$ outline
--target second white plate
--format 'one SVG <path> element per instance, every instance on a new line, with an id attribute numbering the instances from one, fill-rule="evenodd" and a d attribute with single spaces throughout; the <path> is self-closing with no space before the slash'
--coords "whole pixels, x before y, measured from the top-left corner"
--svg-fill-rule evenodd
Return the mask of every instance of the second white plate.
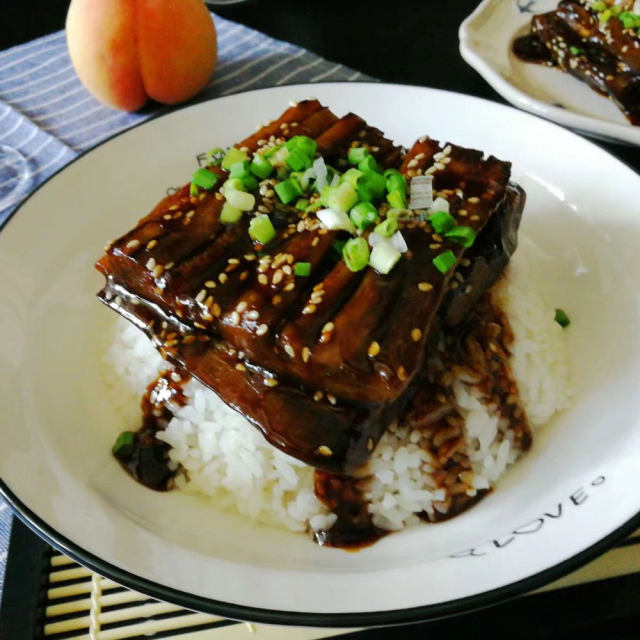
<path id="1" fill-rule="evenodd" d="M 631 125 L 613 102 L 595 92 L 584 83 L 557 69 L 520 61 L 512 52 L 511 48 L 514 37 L 525 34 L 533 14 L 551 11 L 558 5 L 558 0 L 484 0 L 462 24 L 459 33 L 461 55 L 491 86 L 507 100 L 518 107 L 595 137 L 630 144 L 640 144 L 640 127 Z"/>

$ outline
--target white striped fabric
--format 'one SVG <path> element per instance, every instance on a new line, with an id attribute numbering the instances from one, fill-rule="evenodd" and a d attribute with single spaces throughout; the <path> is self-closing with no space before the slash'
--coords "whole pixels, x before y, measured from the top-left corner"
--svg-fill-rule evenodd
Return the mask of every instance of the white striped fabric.
<path id="1" fill-rule="evenodd" d="M 71 65 L 64 32 L 58 32 L 0 53 L 0 145 L 7 145 L 20 151 L 28 160 L 29 178 L 21 191 L 0 204 L 0 228 L 23 198 L 51 175 L 83 152 L 123 129 L 171 110 L 168 106 L 150 105 L 134 114 L 117 111 L 103 105 L 90 95 L 80 82 Z M 200 101 L 241 91 L 276 85 L 324 81 L 349 81 L 370 79 L 356 71 L 326 60 L 302 48 L 277 40 L 238 24 L 214 16 L 218 37 L 218 65 L 213 80 L 194 101 Z M 0 599 L 11 517 L 10 512 L 0 498 Z"/>

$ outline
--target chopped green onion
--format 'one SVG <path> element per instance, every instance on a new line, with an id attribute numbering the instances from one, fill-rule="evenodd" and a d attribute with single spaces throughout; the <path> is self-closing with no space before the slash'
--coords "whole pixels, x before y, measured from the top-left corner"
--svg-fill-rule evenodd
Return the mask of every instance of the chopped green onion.
<path id="1" fill-rule="evenodd" d="M 599 16 L 600 21 L 605 23 L 609 21 L 612 16 L 611 10 L 610 9 L 606 9 L 606 10 L 600 13 Z"/>
<path id="2" fill-rule="evenodd" d="M 580 55 L 584 53 L 584 50 L 578 47 L 574 46 L 570 46 L 569 49 L 572 55 Z"/>
<path id="3" fill-rule="evenodd" d="M 332 210 L 344 213 L 348 211 L 355 205 L 358 200 L 358 196 L 353 186 L 346 182 L 344 182 L 334 187 L 325 187 L 321 195 L 321 199 L 324 205 Z"/>
<path id="4" fill-rule="evenodd" d="M 614 16 L 618 16 L 622 11 L 622 7 L 618 5 L 611 5 L 609 8 Z"/>
<path id="5" fill-rule="evenodd" d="M 303 172 L 300 176 L 299 181 L 301 187 L 305 192 L 311 189 L 312 185 L 312 181 L 316 179 L 317 176 L 314 168 L 310 167 Z"/>
<path id="6" fill-rule="evenodd" d="M 342 181 L 351 184 L 355 188 L 357 187 L 357 183 L 363 174 L 363 172 L 355 168 L 349 168 L 342 176 Z"/>
<path id="7" fill-rule="evenodd" d="M 238 162 L 242 162 L 248 160 L 248 156 L 245 152 L 240 150 L 235 147 L 231 147 L 227 152 L 222 161 L 222 168 L 228 170 L 230 169 L 232 165 Z"/>
<path id="8" fill-rule="evenodd" d="M 439 271 L 444 274 L 446 273 L 456 264 L 457 260 L 455 256 L 451 250 L 448 250 L 433 258 L 432 262 Z"/>
<path id="9" fill-rule="evenodd" d="M 228 201 L 223 204 L 220 216 L 220 221 L 227 224 L 237 223 L 241 218 L 243 214 L 242 210 L 236 207 L 233 207 Z"/>
<path id="10" fill-rule="evenodd" d="M 276 167 L 276 176 L 278 180 L 283 181 L 287 179 L 291 173 L 289 168 L 281 165 Z"/>
<path id="11" fill-rule="evenodd" d="M 369 151 L 363 147 L 351 147 L 348 152 L 348 161 L 350 164 L 357 165 L 370 155 Z"/>
<path id="12" fill-rule="evenodd" d="M 244 189 L 248 191 L 252 190 L 257 189 L 258 185 L 258 180 L 252 175 L 248 175 L 241 179 Z"/>
<path id="13" fill-rule="evenodd" d="M 358 229 L 362 230 L 375 224 L 378 220 L 377 210 L 373 205 L 368 202 L 360 202 L 353 207 L 350 212 L 349 215 L 352 221 Z"/>
<path id="14" fill-rule="evenodd" d="M 317 143 L 312 138 L 302 135 L 297 135 L 288 140 L 284 145 L 291 151 L 297 151 L 306 156 L 312 157 L 315 155 L 317 148 Z"/>
<path id="15" fill-rule="evenodd" d="M 453 242 L 467 248 L 471 247 L 475 241 L 476 235 L 475 231 L 471 227 L 465 226 L 457 226 L 452 229 L 444 233 L 444 237 Z"/>
<path id="16" fill-rule="evenodd" d="M 369 248 L 366 240 L 361 237 L 349 239 L 343 247 L 343 258 L 349 270 L 355 272 L 359 271 L 366 267 L 369 261 L 370 255 Z"/>
<path id="17" fill-rule="evenodd" d="M 311 263 L 307 262 L 296 262 L 294 265 L 294 276 L 308 277 L 311 273 Z"/>
<path id="18" fill-rule="evenodd" d="M 595 11 L 600 12 L 604 11 L 607 7 L 606 3 L 601 0 L 592 3 L 592 7 Z"/>
<path id="19" fill-rule="evenodd" d="M 268 156 L 271 163 L 276 167 L 281 167 L 285 165 L 286 159 L 289 155 L 289 151 L 286 147 L 282 146 L 272 154 Z"/>
<path id="20" fill-rule="evenodd" d="M 215 166 L 220 164 L 226 152 L 221 148 L 215 148 L 206 153 L 206 157 L 207 163 Z"/>
<path id="21" fill-rule="evenodd" d="M 198 188 L 196 184 L 192 182 L 189 189 L 190 196 L 197 196 L 198 194 Z"/>
<path id="22" fill-rule="evenodd" d="M 263 156 L 256 153 L 249 167 L 252 173 L 253 173 L 261 179 L 265 179 L 269 177 L 273 171 L 274 168 L 270 161 Z"/>
<path id="23" fill-rule="evenodd" d="M 274 155 L 281 149 L 284 147 L 284 144 L 278 144 L 266 150 L 262 155 L 265 158 L 270 158 Z"/>
<path id="24" fill-rule="evenodd" d="M 310 166 L 311 162 L 310 158 L 306 155 L 294 149 L 295 150 L 289 150 L 289 153 L 285 160 L 286 165 L 290 167 L 294 171 L 299 171 Z"/>
<path id="25" fill-rule="evenodd" d="M 391 191 L 387 196 L 387 202 L 394 208 L 402 209 L 406 208 L 406 202 L 405 193 L 399 190 Z"/>
<path id="26" fill-rule="evenodd" d="M 397 218 L 393 217 L 387 217 L 386 219 L 375 227 L 375 233 L 383 237 L 387 238 L 392 236 L 398 229 L 398 223 Z"/>
<path id="27" fill-rule="evenodd" d="M 241 179 L 249 175 L 249 165 L 248 161 L 239 161 L 230 166 L 229 175 L 232 178 L 236 178 Z"/>
<path id="28" fill-rule="evenodd" d="M 388 274 L 400 259 L 402 254 L 388 242 L 384 241 L 375 245 L 372 249 L 369 264 L 377 271 L 382 274 Z"/>
<path id="29" fill-rule="evenodd" d="M 363 202 L 369 202 L 380 199 L 384 196 L 386 185 L 385 180 L 383 176 L 373 172 L 366 172 L 359 180 L 356 188 L 359 200 Z"/>
<path id="30" fill-rule="evenodd" d="M 356 230 L 350 218 L 345 212 L 337 211 L 333 209 L 327 208 L 318 211 L 316 215 L 322 224 L 329 230 L 344 230 L 353 234 Z"/>
<path id="31" fill-rule="evenodd" d="M 242 191 L 231 189 L 225 189 L 225 197 L 230 206 L 246 211 L 250 211 L 255 205 L 255 198 L 252 194 Z"/>
<path id="32" fill-rule="evenodd" d="M 628 11 L 620 13 L 617 17 L 622 23 L 625 28 L 636 28 L 640 27 L 640 15 Z"/>
<path id="33" fill-rule="evenodd" d="M 556 308 L 555 313 L 554 319 L 563 329 L 570 325 L 570 319 L 564 310 L 560 308 Z"/>
<path id="34" fill-rule="evenodd" d="M 358 163 L 358 169 L 363 172 L 372 172 L 380 174 L 383 172 L 382 168 L 373 156 L 369 155 L 364 158 Z"/>
<path id="35" fill-rule="evenodd" d="M 267 214 L 259 214 L 252 219 L 249 225 L 249 234 L 252 239 L 263 244 L 266 244 L 275 237 L 276 232 L 270 219 Z"/>
<path id="36" fill-rule="evenodd" d="M 302 211 L 306 211 L 309 205 L 309 200 L 307 199 L 301 198 L 296 201 L 295 206 L 296 210 Z"/>
<path id="37" fill-rule="evenodd" d="M 220 190 L 224 195 L 228 191 L 234 191 L 232 190 L 243 191 L 244 189 L 244 183 L 242 180 L 235 178 L 229 178 L 222 186 Z"/>
<path id="38" fill-rule="evenodd" d="M 200 168 L 193 173 L 191 182 L 197 186 L 208 190 L 212 188 L 218 182 L 219 176 L 204 168 Z"/>
<path id="39" fill-rule="evenodd" d="M 436 233 L 440 234 L 445 233 L 453 229 L 456 224 L 455 218 L 445 211 L 436 211 L 428 216 L 428 220 Z"/>
<path id="40" fill-rule="evenodd" d="M 293 178 L 289 178 L 277 184 L 274 188 L 281 201 L 286 204 L 304 194 L 298 182 Z"/>
<path id="41" fill-rule="evenodd" d="M 120 433 L 115 442 L 112 449 L 113 455 L 119 459 L 125 461 L 130 459 L 135 449 L 135 434 L 130 431 L 125 431 Z"/>
<path id="42" fill-rule="evenodd" d="M 407 183 L 404 177 L 399 171 L 395 170 L 388 170 L 385 172 L 386 184 L 386 188 L 388 192 L 397 191 L 395 190 L 401 191 L 406 194 L 407 188 Z"/>

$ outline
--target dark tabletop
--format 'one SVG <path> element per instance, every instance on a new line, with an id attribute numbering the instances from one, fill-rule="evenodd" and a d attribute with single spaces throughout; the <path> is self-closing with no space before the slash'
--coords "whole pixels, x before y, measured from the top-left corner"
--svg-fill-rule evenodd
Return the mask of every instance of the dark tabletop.
<path id="1" fill-rule="evenodd" d="M 382 4 L 363 0 L 308 2 L 304 0 L 249 0 L 245 3 L 214 9 L 223 17 L 240 22 L 277 38 L 303 46 L 326 58 L 341 63 L 384 81 L 428 86 L 467 93 L 500 102 L 504 102 L 473 69 L 466 65 L 458 53 L 458 25 L 477 6 L 477 0 L 439 0 L 399 1 Z M 608 638 L 636 638 L 640 611 L 640 581 L 619 578 L 602 585 L 576 587 L 571 596 L 565 591 L 560 599 L 554 593 L 518 601 L 508 609 L 499 608 L 446 623 L 432 623 L 428 631 L 424 628 L 405 628 L 401 631 L 369 631 L 366 639 L 439 637 L 455 638 L 465 636 L 488 638 L 508 637 L 512 628 L 514 638 L 584 638 L 596 633 Z M 62 28 L 69 0 L 18 0 L 3 3 L 0 27 L 0 51 Z M 640 172 L 640 148 L 604 143 L 597 143 L 635 168 Z M 496 633 L 486 633 L 497 622 Z"/>

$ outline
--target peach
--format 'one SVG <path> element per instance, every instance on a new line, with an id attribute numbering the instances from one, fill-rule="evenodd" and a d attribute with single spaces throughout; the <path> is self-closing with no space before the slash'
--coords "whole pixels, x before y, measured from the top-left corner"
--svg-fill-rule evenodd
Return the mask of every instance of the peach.
<path id="1" fill-rule="evenodd" d="M 73 65 L 82 82 L 96 98 L 115 108 L 131 111 L 141 108 L 149 98 L 163 103 L 172 104 L 187 100 L 195 95 L 207 84 L 215 69 L 217 58 L 216 33 L 212 18 L 202 0 L 72 0 L 68 11 L 66 25 L 68 47 Z"/>

